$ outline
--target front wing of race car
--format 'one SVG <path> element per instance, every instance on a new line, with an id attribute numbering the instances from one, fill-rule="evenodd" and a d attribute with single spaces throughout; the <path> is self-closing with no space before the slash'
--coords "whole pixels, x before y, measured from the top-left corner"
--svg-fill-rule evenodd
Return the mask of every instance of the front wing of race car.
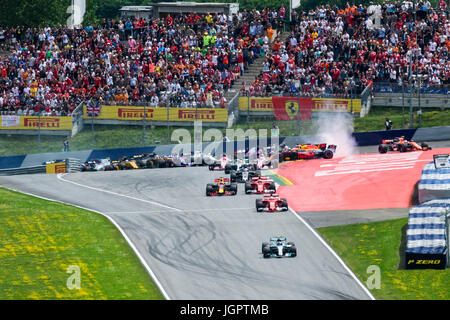
<path id="1" fill-rule="evenodd" d="M 297 253 L 295 247 L 289 246 L 277 246 L 271 245 L 273 246 L 264 246 L 262 251 L 264 259 L 265 258 L 270 258 L 275 257 L 279 258 L 286 257 L 296 257 Z"/>

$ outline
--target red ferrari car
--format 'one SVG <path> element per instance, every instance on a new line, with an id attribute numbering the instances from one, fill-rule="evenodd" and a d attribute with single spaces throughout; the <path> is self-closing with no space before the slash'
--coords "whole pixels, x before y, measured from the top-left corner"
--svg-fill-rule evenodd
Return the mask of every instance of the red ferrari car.
<path id="1" fill-rule="evenodd" d="M 276 187 L 274 181 L 269 178 L 265 176 L 262 176 L 258 177 L 254 177 L 250 182 L 246 182 L 245 187 L 245 193 L 248 194 L 254 194 L 275 193 L 276 191 Z"/>
<path id="2" fill-rule="evenodd" d="M 412 140 L 407 140 L 403 137 L 398 137 L 393 139 L 388 139 L 382 140 L 382 143 L 378 146 L 379 153 L 386 153 L 389 151 L 397 151 L 401 152 L 416 151 L 425 151 L 433 149 L 425 142 L 419 143 Z"/>
<path id="3" fill-rule="evenodd" d="M 272 194 L 270 195 L 265 195 L 263 199 L 257 199 L 256 202 L 256 209 L 258 212 L 269 211 L 267 212 L 283 211 L 287 211 L 288 209 L 288 204 L 286 199 L 282 198 L 281 198 L 276 194 Z"/>

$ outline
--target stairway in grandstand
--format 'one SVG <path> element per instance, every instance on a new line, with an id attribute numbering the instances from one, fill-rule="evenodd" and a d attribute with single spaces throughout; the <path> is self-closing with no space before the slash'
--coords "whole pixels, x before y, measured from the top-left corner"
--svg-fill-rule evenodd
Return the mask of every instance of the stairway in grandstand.
<path id="1" fill-rule="evenodd" d="M 244 71 L 243 75 L 238 78 L 235 82 L 233 86 L 227 92 L 225 95 L 227 103 L 230 103 L 231 99 L 239 92 L 242 87 L 242 82 L 247 86 L 251 84 L 260 73 L 262 71 L 265 58 L 263 57 L 259 57 L 254 60 L 252 65 L 250 65 L 248 69 Z M 281 31 L 278 36 L 283 44 L 290 33 L 287 31 L 283 32 Z"/>

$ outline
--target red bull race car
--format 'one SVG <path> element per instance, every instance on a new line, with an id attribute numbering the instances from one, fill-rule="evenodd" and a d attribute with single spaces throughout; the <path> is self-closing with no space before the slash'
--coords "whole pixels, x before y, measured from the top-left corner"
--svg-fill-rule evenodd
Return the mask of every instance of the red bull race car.
<path id="1" fill-rule="evenodd" d="M 267 194 L 266 196 L 265 194 L 263 199 L 256 199 L 256 210 L 259 212 L 264 212 L 262 211 L 271 212 L 288 211 L 288 204 L 286 199 L 282 198 L 281 198 L 276 194 Z"/>
<path id="2" fill-rule="evenodd" d="M 265 176 L 261 176 L 259 177 L 254 177 L 250 182 L 246 182 L 245 185 L 245 193 L 248 194 L 257 194 L 274 193 L 276 192 L 276 188 L 275 184 L 271 178 Z"/>
<path id="3" fill-rule="evenodd" d="M 393 139 L 384 139 L 378 148 L 379 153 L 386 153 L 389 151 L 397 151 L 401 152 L 418 151 L 427 151 L 432 149 L 428 144 L 423 142 L 421 143 L 416 142 L 413 140 L 407 140 L 403 137 L 397 137 Z"/>
<path id="4" fill-rule="evenodd" d="M 206 189 L 206 195 L 209 196 L 235 195 L 237 194 L 237 184 L 235 183 L 230 183 L 230 179 L 220 177 L 222 178 L 215 179 L 215 183 L 211 183 L 207 184 Z"/>
<path id="5" fill-rule="evenodd" d="M 305 159 L 315 159 L 320 158 L 329 159 L 333 158 L 334 154 L 336 151 L 336 145 L 328 145 L 323 143 L 321 144 L 303 144 L 297 145 L 293 148 L 288 148 L 290 147 L 285 146 L 280 153 L 280 157 L 279 158 L 280 162 L 283 161 L 289 161 Z"/>

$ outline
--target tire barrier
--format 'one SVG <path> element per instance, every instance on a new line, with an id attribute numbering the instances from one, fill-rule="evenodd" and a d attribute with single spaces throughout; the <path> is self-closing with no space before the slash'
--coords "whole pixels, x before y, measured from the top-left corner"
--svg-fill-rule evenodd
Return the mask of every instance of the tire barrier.
<path id="1" fill-rule="evenodd" d="M 410 210 L 406 238 L 407 236 L 407 243 L 405 253 L 405 269 L 445 269 L 447 264 L 448 244 L 447 242 L 448 216 L 450 212 L 450 199 L 442 199 L 440 200 L 432 200 L 415 207 Z"/>
<path id="2" fill-rule="evenodd" d="M 66 166 L 66 172 L 69 173 L 76 172 L 80 172 L 82 167 L 81 159 L 69 158 L 65 160 Z"/>
<path id="3" fill-rule="evenodd" d="M 422 171 L 422 175 L 418 184 L 418 193 L 419 203 L 423 203 L 431 200 L 438 199 L 443 199 L 450 198 L 450 168 L 436 168 L 434 162 L 430 162 L 425 165 Z"/>

